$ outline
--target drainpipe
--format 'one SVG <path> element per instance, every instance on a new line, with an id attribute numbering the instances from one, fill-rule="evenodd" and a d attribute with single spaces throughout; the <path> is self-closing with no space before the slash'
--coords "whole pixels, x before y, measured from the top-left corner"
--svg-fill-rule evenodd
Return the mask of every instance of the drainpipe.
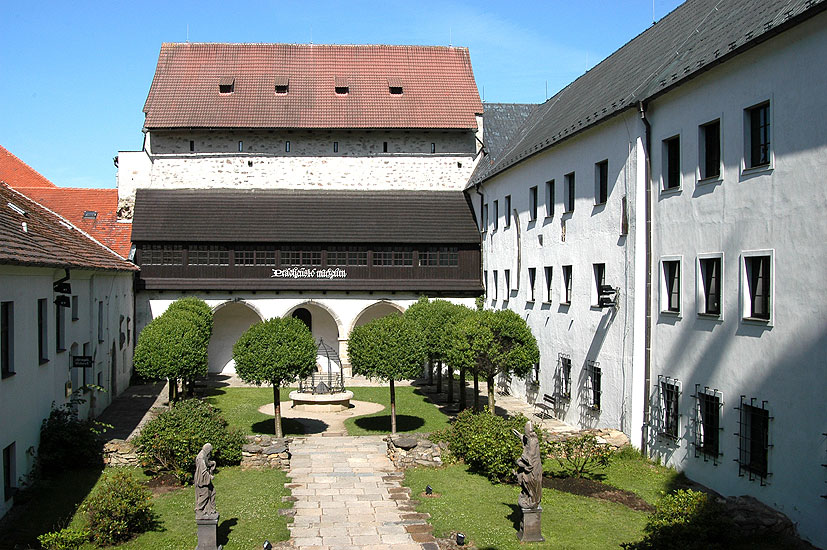
<path id="1" fill-rule="evenodd" d="M 641 434 L 641 450 L 643 454 L 647 454 L 649 406 L 648 394 L 651 381 L 651 332 L 652 320 L 651 316 L 652 296 L 652 273 L 651 266 L 652 242 L 652 209 L 651 186 L 651 126 L 646 116 L 646 105 L 641 101 L 639 105 L 640 116 L 645 128 L 645 160 L 644 171 L 646 196 L 645 197 L 645 258 L 646 262 L 645 293 L 645 324 L 644 343 L 645 347 L 644 362 L 644 381 L 643 422 Z"/>

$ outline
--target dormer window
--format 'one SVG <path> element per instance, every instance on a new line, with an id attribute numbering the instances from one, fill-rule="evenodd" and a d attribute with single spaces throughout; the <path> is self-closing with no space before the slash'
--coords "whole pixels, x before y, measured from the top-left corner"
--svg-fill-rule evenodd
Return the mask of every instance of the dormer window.
<path id="1" fill-rule="evenodd" d="M 221 77 L 219 80 L 219 94 L 230 94 L 234 92 L 234 77 Z"/>
<path id="2" fill-rule="evenodd" d="M 287 94 L 289 86 L 289 77 L 281 76 L 275 76 L 275 94 Z"/>
<path id="3" fill-rule="evenodd" d="M 349 80 L 345 77 L 335 77 L 334 88 L 335 86 L 335 93 L 339 95 L 345 95 L 349 93 Z"/>
<path id="4" fill-rule="evenodd" d="M 84 211 L 83 216 L 84 219 L 96 219 L 97 217 L 97 211 L 92 211 L 86 210 L 88 211 Z"/>
<path id="5" fill-rule="evenodd" d="M 403 91 L 403 87 L 401 79 L 397 78 L 389 78 L 388 81 L 389 93 L 392 95 L 402 95 Z"/>

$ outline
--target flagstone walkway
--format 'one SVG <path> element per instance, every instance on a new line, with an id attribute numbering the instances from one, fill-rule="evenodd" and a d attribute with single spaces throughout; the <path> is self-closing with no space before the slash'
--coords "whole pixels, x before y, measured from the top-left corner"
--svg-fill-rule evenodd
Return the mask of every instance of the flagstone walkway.
<path id="1" fill-rule="evenodd" d="M 415 512 L 414 505 L 409 499 L 409 489 L 401 486 L 403 474 L 396 471 L 387 456 L 387 444 L 381 436 L 295 438 L 291 444 L 290 488 L 294 499 L 295 520 L 290 524 L 293 547 L 299 550 L 380 550 L 391 548 L 397 550 L 439 550 L 431 534 L 431 526 L 427 524 L 428 515 Z"/>

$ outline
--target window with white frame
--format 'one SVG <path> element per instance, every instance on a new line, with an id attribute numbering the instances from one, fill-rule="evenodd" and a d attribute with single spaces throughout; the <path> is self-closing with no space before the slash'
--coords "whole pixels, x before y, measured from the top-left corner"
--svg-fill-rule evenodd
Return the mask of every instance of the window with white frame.
<path id="1" fill-rule="evenodd" d="M 663 140 L 662 145 L 662 156 L 663 160 L 662 175 L 663 181 L 662 186 L 663 190 L 670 190 L 679 189 L 681 185 L 681 165 L 680 160 L 681 156 L 680 145 L 680 135 Z"/>
<path id="2" fill-rule="evenodd" d="M 697 276 L 696 280 L 698 285 L 696 295 L 698 306 L 698 313 L 702 315 L 716 316 L 720 316 L 722 312 L 723 263 L 723 258 L 721 254 L 716 254 L 712 255 L 701 255 L 698 259 Z"/>
<path id="3" fill-rule="evenodd" d="M 566 305 L 571 304 L 572 292 L 572 285 L 573 287 L 572 278 L 573 277 L 572 270 L 572 265 L 562 265 L 563 285 L 563 298 L 562 303 Z"/>
<path id="4" fill-rule="evenodd" d="M 681 262 L 679 257 L 664 257 L 661 261 L 661 276 L 660 295 L 661 311 L 671 313 L 681 313 Z"/>
<path id="5" fill-rule="evenodd" d="M 696 384 L 694 397 L 695 401 L 694 438 L 695 457 L 701 456 L 706 460 L 712 459 L 715 464 L 721 455 L 720 448 L 720 434 L 722 429 L 721 420 L 721 412 L 723 405 L 722 394 L 718 391 Z"/>
<path id="6" fill-rule="evenodd" d="M 745 110 L 745 169 L 766 167 L 771 165 L 771 153 L 770 114 L 770 102 L 766 101 Z"/>
<path id="7" fill-rule="evenodd" d="M 759 251 L 755 252 L 745 252 L 742 257 L 742 288 L 743 318 L 764 321 L 771 321 L 773 285 L 773 264 L 771 251 Z"/>
<path id="8" fill-rule="evenodd" d="M 529 301 L 534 302 L 535 300 L 535 292 L 536 272 L 536 268 L 530 267 L 532 268 L 528 268 L 529 290 Z"/>
<path id="9" fill-rule="evenodd" d="M 553 217 L 554 213 L 555 189 L 555 180 L 553 179 L 546 182 L 545 191 L 546 217 Z"/>
<path id="10" fill-rule="evenodd" d="M 511 206 L 511 195 L 506 195 L 504 201 L 504 228 L 507 229 L 510 227 L 511 223 L 510 224 Z"/>
<path id="11" fill-rule="evenodd" d="M 659 374 L 658 379 L 659 425 L 658 434 L 677 441 L 679 434 L 679 409 L 680 381 Z"/>
<path id="12" fill-rule="evenodd" d="M 720 118 L 699 126 L 699 175 L 702 180 L 717 178 L 721 177 L 721 129 Z"/>
<path id="13" fill-rule="evenodd" d="M 545 286 L 545 302 L 551 303 L 552 299 L 553 277 L 553 266 L 544 266 Z"/>

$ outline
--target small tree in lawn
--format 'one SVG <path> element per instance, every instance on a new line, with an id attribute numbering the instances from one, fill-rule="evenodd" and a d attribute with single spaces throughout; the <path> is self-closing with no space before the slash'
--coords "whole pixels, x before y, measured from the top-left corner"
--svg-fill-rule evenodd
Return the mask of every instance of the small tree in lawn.
<path id="1" fill-rule="evenodd" d="M 494 381 L 499 373 L 510 374 L 523 378 L 530 373 L 533 365 L 539 362 L 539 352 L 536 341 L 524 320 L 511 310 L 485 310 L 476 312 L 462 320 L 458 326 L 458 340 L 453 349 L 457 360 L 464 362 L 486 378 L 488 387 L 488 405 L 490 411 L 493 415 L 495 410 Z"/>
<path id="2" fill-rule="evenodd" d="M 255 324 L 244 333 L 233 346 L 233 355 L 237 375 L 245 382 L 259 385 L 272 384 L 273 388 L 276 437 L 283 438 L 280 404 L 280 387 L 310 375 L 315 367 L 316 355 L 316 346 L 310 331 L 303 322 L 295 318 L 274 318 L 267 321 Z"/>
<path id="3" fill-rule="evenodd" d="M 422 333 L 417 324 L 408 317 L 401 315 L 390 315 L 372 321 L 364 325 L 354 328 L 351 332 L 348 343 L 348 353 L 354 373 L 361 374 L 369 378 L 388 381 L 390 386 L 391 420 L 391 433 L 395 434 L 397 426 L 394 381 L 416 378 L 419 374 L 426 356 Z"/>

